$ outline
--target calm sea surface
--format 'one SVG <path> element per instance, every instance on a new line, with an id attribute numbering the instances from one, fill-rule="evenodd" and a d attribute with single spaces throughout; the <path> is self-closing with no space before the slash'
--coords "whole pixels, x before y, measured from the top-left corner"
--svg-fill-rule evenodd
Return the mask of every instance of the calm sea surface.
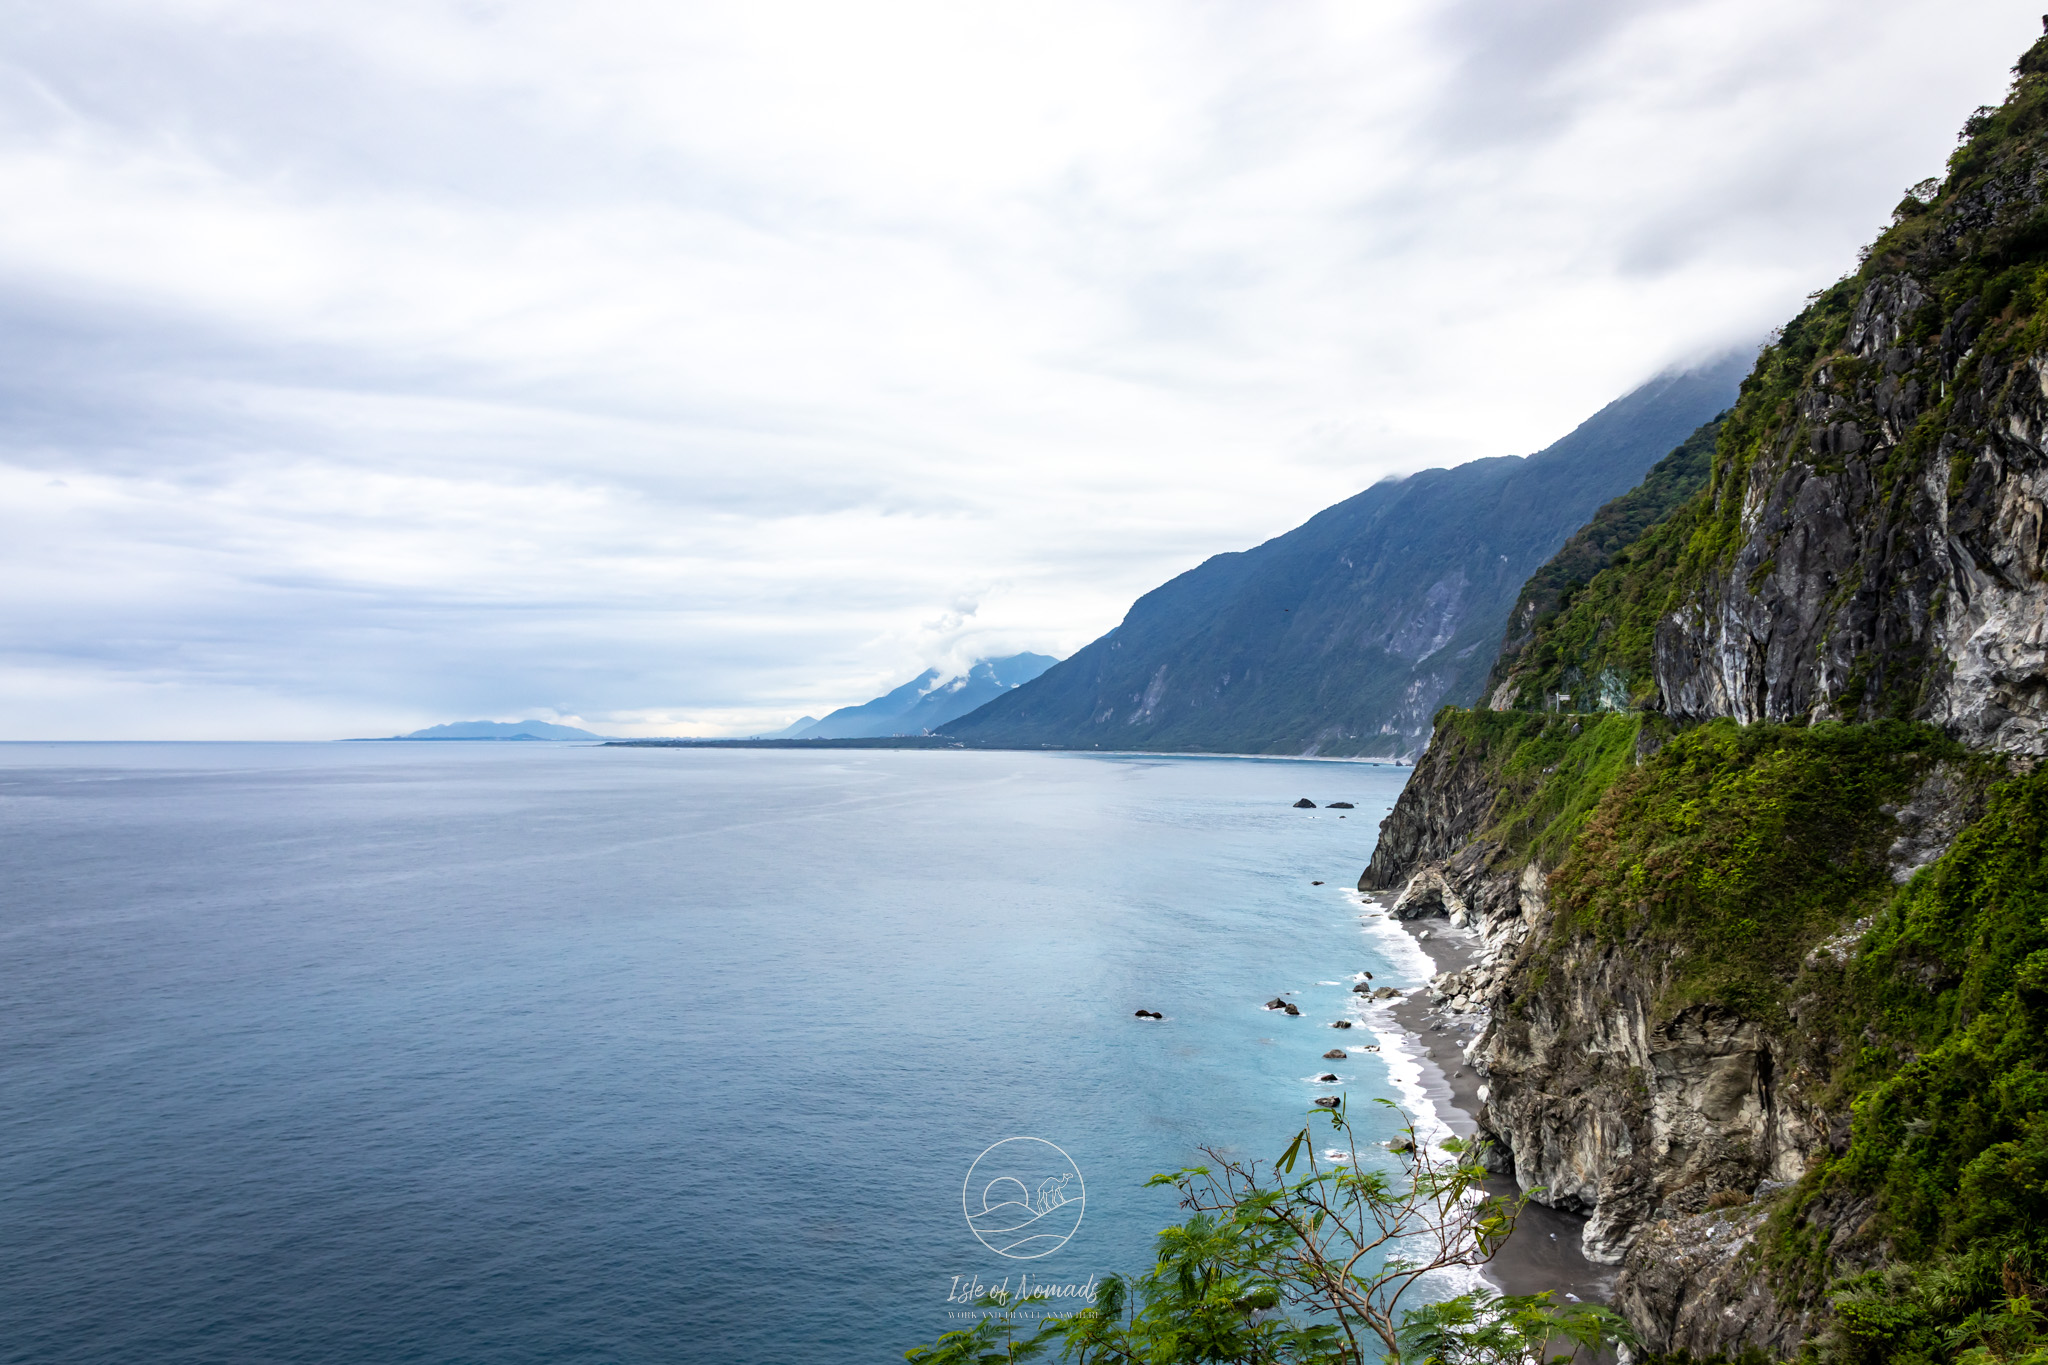
<path id="1" fill-rule="evenodd" d="M 957 1285 L 1072 1284 L 1146 1263 L 1152 1235 L 1176 1216 L 1170 1193 L 1141 1186 L 1211 1144 L 1270 1159 L 1299 1124 L 1327 1047 L 1372 1039 L 1322 1026 L 1350 1009 L 1352 972 L 1411 985 L 1416 958 L 1360 920 L 1349 893 L 1406 771 L 1358 764 L 964 752 L 709 752 L 531 744 L 13 745 L 0 752 L 0 1359 L 23 1362 L 885 1362 L 955 1326 Z M 1337 1064 L 1356 1097 L 1395 1093 L 1380 1055 Z M 1358 803 L 1348 816 L 1289 808 L 1298 796 Z M 991 1247 L 1029 1235 L 1039 1259 L 1011 1259 Z M 1010 1233 L 1004 1194 L 1039 1222 Z M 1301 1018 L 1259 1009 L 1289 991 Z"/>

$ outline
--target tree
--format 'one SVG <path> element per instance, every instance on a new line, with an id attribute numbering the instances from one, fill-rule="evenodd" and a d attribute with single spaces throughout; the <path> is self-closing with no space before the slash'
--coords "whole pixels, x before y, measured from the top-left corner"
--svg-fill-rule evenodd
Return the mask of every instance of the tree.
<path id="1" fill-rule="evenodd" d="M 1372 1148 L 1363 1153 L 1342 1106 L 1315 1111 L 1275 1164 L 1242 1163 L 1205 1148 L 1214 1164 L 1156 1176 L 1148 1183 L 1178 1188 L 1189 1217 L 1159 1234 L 1157 1263 L 1140 1277 L 1107 1277 L 1089 1309 L 1051 1319 L 1024 1337 L 1016 1303 L 934 1344 L 905 1353 L 913 1365 L 991 1365 L 1037 1358 L 1057 1345 L 1063 1358 L 1089 1365 L 1175 1365 L 1222 1361 L 1248 1365 L 1364 1365 L 1371 1356 L 1423 1365 L 1529 1365 L 1573 1359 L 1583 1350 L 1630 1339 L 1626 1325 L 1611 1311 L 1590 1305 L 1556 1307 L 1548 1294 L 1514 1297 L 1475 1292 L 1435 1303 L 1420 1303 L 1419 1287 L 1444 1269 L 1482 1266 L 1505 1241 L 1525 1201 L 1484 1194 L 1484 1171 L 1455 1138 L 1431 1148 L 1408 1124 L 1390 1148 L 1391 1166 Z M 1319 1153 L 1313 1130 L 1326 1120 L 1340 1146 Z"/>

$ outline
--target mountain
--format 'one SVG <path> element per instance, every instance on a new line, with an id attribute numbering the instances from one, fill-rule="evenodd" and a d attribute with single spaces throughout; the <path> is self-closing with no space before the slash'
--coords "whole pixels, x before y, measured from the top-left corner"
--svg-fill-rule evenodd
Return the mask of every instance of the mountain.
<path id="1" fill-rule="evenodd" d="M 777 731 L 751 736 L 750 739 L 777 739 L 794 738 L 810 727 L 818 723 L 818 718 L 806 715 Z"/>
<path id="2" fill-rule="evenodd" d="M 1526 579 L 1602 504 L 1636 484 L 1651 465 L 1733 401 L 1745 362 L 1732 357 L 1691 371 L 1662 375 L 1614 402 L 1537 456 L 1492 458 L 1382 482 L 1253 550 L 1219 555 L 1139 599 L 1120 625 L 1039 679 L 944 727 L 947 734 L 973 742 L 1002 745 L 1340 755 L 1412 753 L 1421 747 L 1438 704 L 1475 698 L 1491 664 L 1510 608 Z"/>
<path id="3" fill-rule="evenodd" d="M 482 721 L 461 722 L 438 725 L 393 738 L 403 740 L 503 740 L 522 741 L 545 740 L 598 740 L 605 737 L 580 729 L 536 720 L 509 723 Z"/>
<path id="4" fill-rule="evenodd" d="M 789 737 L 805 739 L 836 739 L 918 735 L 933 730 L 1040 676 L 1058 662 L 1049 656 L 1027 652 L 1001 658 L 975 661 L 965 675 L 949 677 L 931 668 L 904 685 L 861 705 L 842 708 Z"/>
<path id="5" fill-rule="evenodd" d="M 1972 115 L 1944 180 L 1914 187 L 1852 275 L 1819 292 L 1761 354 L 1717 436 L 1704 483 L 1680 468 L 1532 579 L 1505 640 L 1485 709 L 1445 709 L 1359 880 L 1401 919 L 1443 915 L 1475 937 L 1472 964 L 1434 979 L 1427 999 L 1478 1029 L 1455 1062 L 1487 1078 L 1478 1120 L 1483 1156 L 1543 1202 L 1584 1214 L 1583 1250 L 1621 1269 L 1613 1293 L 1651 1359 L 1793 1359 L 1874 1365 L 2048 1357 L 2048 831 L 2048 329 L 2048 37 L 2022 56 L 2006 102 Z"/>

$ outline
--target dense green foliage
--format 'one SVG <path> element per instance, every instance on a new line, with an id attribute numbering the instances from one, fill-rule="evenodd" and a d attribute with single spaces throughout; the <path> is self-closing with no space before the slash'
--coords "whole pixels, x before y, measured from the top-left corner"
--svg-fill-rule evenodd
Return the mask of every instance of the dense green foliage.
<path id="1" fill-rule="evenodd" d="M 1645 728 L 1662 728 L 1654 718 L 1617 715 L 1559 715 L 1514 711 L 1472 711 L 1446 707 L 1437 714 L 1432 746 L 1440 761 L 1469 755 L 1486 771 L 1495 796 L 1487 821 L 1476 837 L 1498 845 L 1520 861 L 1534 859 L 1550 866 L 1560 861 L 1602 794 L 1630 765 Z"/>
<path id="2" fill-rule="evenodd" d="M 1016 1303 L 990 1303 L 1004 1311 L 905 1354 L 912 1365 L 988 1365 L 1039 1358 L 1055 1348 L 1080 1365 L 1364 1365 L 1373 1358 L 1427 1365 L 1562 1365 L 1583 1353 L 1632 1338 L 1616 1314 L 1592 1305 L 1555 1306 L 1547 1294 L 1512 1298 L 1478 1291 L 1431 1304 L 1420 1298 L 1441 1270 L 1482 1265 L 1506 1239 L 1524 1202 L 1481 1194 L 1485 1172 L 1455 1139 L 1433 1149 L 1410 1129 L 1390 1152 L 1361 1148 L 1342 1108 L 1316 1111 L 1271 1168 L 1208 1153 L 1218 1164 L 1153 1177 L 1151 1185 L 1176 1187 L 1190 1216 L 1159 1234 L 1156 1264 L 1137 1278 L 1107 1277 L 1091 1306 L 1023 1334 Z M 1318 1154 L 1320 1125 L 1346 1146 L 1334 1162 Z"/>
<path id="3" fill-rule="evenodd" d="M 1988 808 L 1938 864 L 1919 875 L 1879 916 L 1848 976 L 1843 1023 L 1862 1021 L 1864 1043 L 1843 1070 L 1843 1092 L 1854 1097 L 1853 1137 L 1846 1153 L 1812 1173 L 1778 1221 L 1777 1261 L 1789 1279 L 1816 1281 L 1828 1274 L 1827 1252 L 1881 1253 L 1888 1264 L 1832 1286 L 1834 1353 L 1847 1360 L 1913 1362 L 1955 1359 L 1965 1350 L 1983 1350 L 1982 1359 L 2015 1359 L 2033 1351 L 2048 1354 L 2048 1187 L 2048 773 L 2015 777 L 1994 787 Z M 1831 1247 L 1800 1216 L 1817 1202 L 1844 1192 L 1867 1196 L 1876 1209 L 1869 1228 L 1852 1231 L 1849 1247 Z"/>
<path id="4" fill-rule="evenodd" d="M 1645 553 L 1645 537 L 1707 485 L 1713 453 L 1726 413 L 1701 427 L 1651 469 L 1640 485 L 1603 506 L 1525 585 L 1510 616 L 1507 637 L 1484 690 L 1489 695 L 1511 675 L 1516 675 L 1527 706 L 1557 692 L 1598 692 L 1606 679 L 1612 709 L 1622 709 L 1631 676 L 1648 678 L 1648 630 L 1625 631 L 1621 637 L 1572 641 L 1559 638 L 1553 627 L 1560 612 L 1582 596 L 1593 581 L 1614 565 L 1636 562 Z M 1581 614 L 1580 628 L 1618 616 L 1611 604 L 1606 611 Z M 1540 659 L 1527 654 L 1541 631 L 1543 638 Z M 1623 580 L 1609 575 L 1598 591 L 1609 592 Z M 1556 666 L 1568 658 L 1570 667 Z"/>
<path id="5" fill-rule="evenodd" d="M 1787 1026 L 1786 1000 L 1802 958 L 1813 946 L 1893 894 L 1882 854 L 1896 832 L 1885 805 L 1903 799 L 1938 758 L 1960 759 L 1963 751 L 1933 728 L 1886 721 L 1877 725 L 1748 726 L 1720 720 L 1679 733 L 1651 761 L 1621 777 L 1605 795 L 1551 882 L 1559 933 L 1582 933 L 1646 956 L 1672 950 L 1666 1011 L 1708 998 L 1776 1029 Z"/>

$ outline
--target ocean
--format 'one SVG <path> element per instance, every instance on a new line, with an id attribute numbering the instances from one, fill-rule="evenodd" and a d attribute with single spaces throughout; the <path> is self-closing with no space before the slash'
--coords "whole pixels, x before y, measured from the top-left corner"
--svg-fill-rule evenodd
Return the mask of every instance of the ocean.
<path id="1" fill-rule="evenodd" d="M 965 751 L 710 751 L 547 744 L 0 744 L 0 1359 L 22 1362 L 884 1362 L 959 1325 L 974 1285 L 1066 1287 L 1148 1264 L 1153 1235 L 1179 1212 L 1147 1176 L 1202 1160 L 1202 1147 L 1271 1160 L 1321 1093 L 1416 1100 L 1392 1052 L 1322 1061 L 1325 1049 L 1376 1040 L 1325 1026 L 1359 1010 L 1354 973 L 1408 987 L 1426 970 L 1413 944 L 1384 921 L 1362 920 L 1353 886 L 1407 770 L 1359 763 Z M 1368 1136 L 1391 1137 L 1398 1120 L 1359 1104 Z M 1299 1018 L 1261 1008 L 1276 995 L 1298 1003 Z"/>

